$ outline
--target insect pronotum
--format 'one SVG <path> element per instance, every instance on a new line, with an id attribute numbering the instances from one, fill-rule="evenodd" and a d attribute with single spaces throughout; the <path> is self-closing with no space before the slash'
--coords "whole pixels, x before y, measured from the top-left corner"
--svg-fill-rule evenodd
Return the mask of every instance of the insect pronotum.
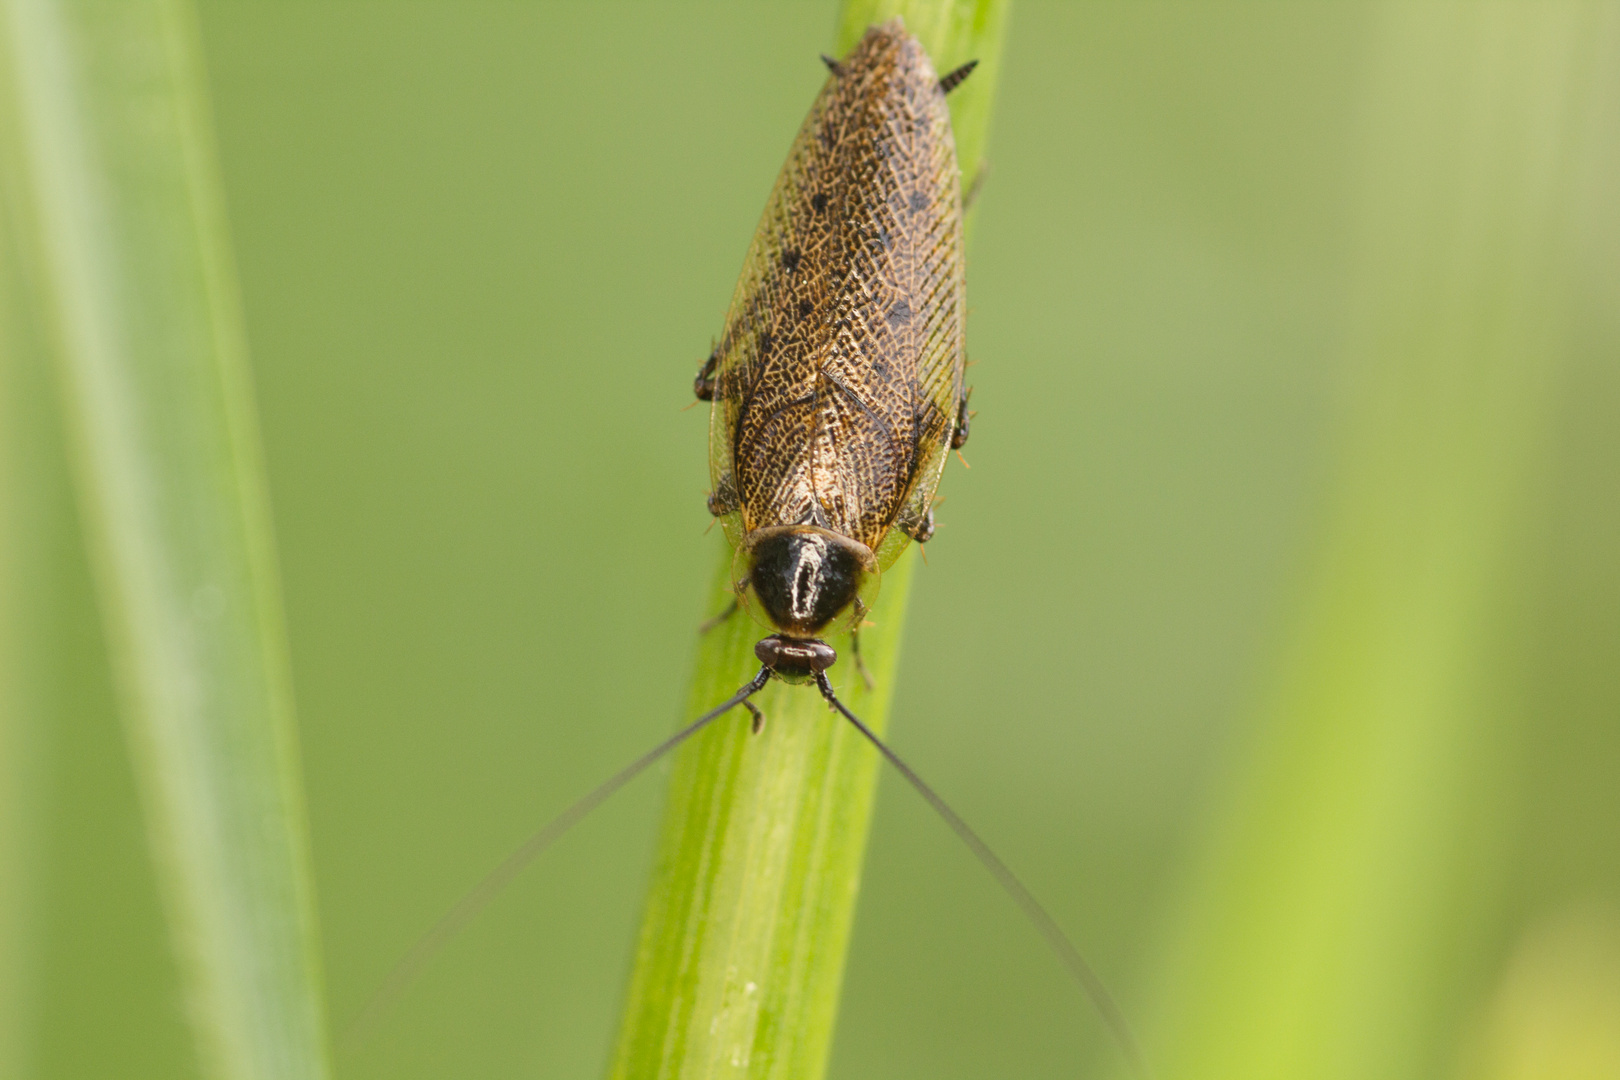
<path id="1" fill-rule="evenodd" d="M 732 583 L 737 599 L 713 623 L 744 611 L 770 631 L 755 645 L 759 673 L 734 694 L 623 769 L 544 827 L 471 891 L 405 956 L 350 1030 L 362 1029 L 413 978 L 427 959 L 542 850 L 618 789 L 732 708 L 747 707 L 758 732 L 765 719 L 749 699 L 772 679 L 813 684 L 828 703 L 877 749 L 962 839 L 1026 915 L 1094 1002 L 1136 1073 L 1148 1074 L 1122 1013 L 1089 965 L 1027 888 L 946 802 L 837 697 L 826 673 L 839 657 L 821 637 L 831 629 L 850 629 L 857 666 L 860 623 L 881 575 L 912 541 L 927 543 L 934 531 L 932 503 L 949 451 L 965 444 L 969 429 L 963 336 L 965 309 L 961 182 L 946 95 L 972 73 L 975 61 L 939 77 L 920 43 L 896 20 L 872 28 L 842 61 L 822 57 L 830 73 L 788 154 L 749 250 L 720 339 L 694 380 L 696 397 L 711 402 L 709 511 L 720 520 L 735 555 Z"/>

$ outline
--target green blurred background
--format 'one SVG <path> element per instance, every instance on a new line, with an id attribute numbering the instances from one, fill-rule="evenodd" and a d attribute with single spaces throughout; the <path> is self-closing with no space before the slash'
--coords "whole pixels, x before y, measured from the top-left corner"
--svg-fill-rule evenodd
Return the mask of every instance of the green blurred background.
<path id="1" fill-rule="evenodd" d="M 978 419 L 912 602 L 892 739 L 1025 876 L 1115 987 L 1155 1058 L 1174 1076 L 1620 1077 L 1620 22 L 1612 5 L 1021 3 L 1013 13 L 970 263 L 970 353 Z M 710 567 L 704 412 L 684 409 L 777 167 L 822 77 L 832 5 L 217 2 L 201 11 L 284 571 L 331 1010 L 341 1027 L 418 934 L 534 827 L 668 730 L 681 701 Z M 57 680 L 52 722 L 26 735 L 39 768 L 29 1075 L 57 1078 L 195 1074 L 72 515 L 57 507 L 58 582 L 74 602 L 47 631 Z M 830 1075 L 840 1078 L 1104 1075 L 1118 1062 L 1080 996 L 983 873 L 906 789 L 884 781 Z M 339 1053 L 341 1077 L 594 1076 L 602 1071 L 628 964 L 661 792 L 655 778 L 620 797 L 546 857 L 444 955 L 366 1044 Z"/>

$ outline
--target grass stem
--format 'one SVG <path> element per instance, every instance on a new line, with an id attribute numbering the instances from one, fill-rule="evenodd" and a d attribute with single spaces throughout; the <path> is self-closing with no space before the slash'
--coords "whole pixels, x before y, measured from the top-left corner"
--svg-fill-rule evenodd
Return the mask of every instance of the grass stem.
<path id="1" fill-rule="evenodd" d="M 768 720 L 760 735 L 750 734 L 748 714 L 739 708 L 692 741 L 678 756 L 612 1073 L 619 1080 L 731 1077 L 813 1080 L 825 1072 L 880 760 L 876 752 L 810 688 L 773 683 L 755 698 Z M 847 3 L 841 11 L 835 52 L 845 54 L 869 25 L 900 14 L 942 72 L 975 57 L 982 65 L 951 100 L 962 175 L 975 176 L 984 144 L 1007 4 L 986 2 Z M 875 687 L 869 690 L 847 659 L 831 672 L 838 693 L 876 732 L 885 731 L 916 553 L 909 551 L 888 572 L 860 646 Z M 728 698 L 759 669 L 752 650 L 761 632 L 740 613 L 702 637 L 687 706 L 688 720 Z M 720 552 L 707 615 L 729 603 L 730 551 Z M 850 656 L 847 635 L 831 641 L 842 657 Z"/>
<path id="2" fill-rule="evenodd" d="M 194 12 L 185 0 L 7 0 L 0 8 L 5 102 L 14 110 L 0 127 L 6 159 L 20 164 L 7 204 L 23 205 L 26 228 L 7 238 L 40 287 L 40 318 L 55 354 L 68 447 L 123 718 L 204 1075 L 231 1080 L 316 1080 L 327 1075 L 311 884 L 273 540 Z"/>

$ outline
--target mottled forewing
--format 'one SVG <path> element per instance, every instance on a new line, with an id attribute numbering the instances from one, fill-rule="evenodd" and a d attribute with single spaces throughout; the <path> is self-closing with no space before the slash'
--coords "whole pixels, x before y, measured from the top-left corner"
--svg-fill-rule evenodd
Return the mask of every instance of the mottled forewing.
<path id="1" fill-rule="evenodd" d="M 877 548 L 892 525 L 920 521 L 937 483 L 961 386 L 963 292 L 959 181 L 946 106 L 930 63 L 914 39 L 893 24 L 873 29 L 827 82 L 790 153 L 752 245 L 720 345 L 711 435 L 711 469 L 719 509 L 740 509 L 744 531 L 782 524 L 818 524 Z"/>
<path id="2" fill-rule="evenodd" d="M 817 152 L 814 136 L 835 89 L 830 83 L 818 96 L 790 150 L 753 237 L 726 318 L 724 331 L 714 353 L 717 363 L 710 429 L 711 510 L 731 514 L 742 508 L 735 460 L 737 423 L 760 384 L 771 356 L 780 357 L 794 336 L 793 353 L 807 357 L 815 352 L 813 315 L 822 306 L 815 297 L 802 317 L 796 295 L 815 285 L 796 274 L 804 256 L 804 206 L 812 192 L 824 188 L 821 177 L 826 165 Z"/>

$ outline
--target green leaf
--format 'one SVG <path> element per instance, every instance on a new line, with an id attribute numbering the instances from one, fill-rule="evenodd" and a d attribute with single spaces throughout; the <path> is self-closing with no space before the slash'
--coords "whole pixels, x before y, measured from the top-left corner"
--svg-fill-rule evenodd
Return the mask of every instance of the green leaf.
<path id="1" fill-rule="evenodd" d="M 21 209 L 9 257 L 27 268 L 41 298 L 38 317 L 56 353 L 63 417 L 122 713 L 205 1076 L 225 1078 L 317 1078 L 327 1076 L 312 895 L 274 551 L 240 314 L 213 148 L 194 13 L 180 0 L 6 0 L 1 27 L 8 114 L 0 130 L 9 171 L 8 204 Z"/>
<path id="2" fill-rule="evenodd" d="M 620 1080 L 725 1077 L 813 1080 L 825 1073 L 878 772 L 879 756 L 809 688 L 773 683 L 755 698 L 768 719 L 763 733 L 750 735 L 748 714 L 739 708 L 684 748 L 674 765 L 669 801 L 612 1072 Z M 965 177 L 974 175 L 984 144 L 1007 5 L 1003 2 L 931 3 L 845 4 L 836 47 L 842 55 L 869 25 L 900 13 L 942 71 L 977 57 L 982 66 L 952 99 L 955 132 Z M 880 734 L 886 728 L 904 616 L 916 555 L 909 550 L 887 573 L 860 647 L 876 688 L 868 691 L 847 659 L 830 672 L 840 697 Z M 702 638 L 686 714 L 694 718 L 732 694 L 759 669 L 753 653 L 759 629 L 739 614 Z M 731 552 L 723 543 L 706 614 L 714 615 L 730 601 Z M 851 648 L 847 635 L 831 642 L 846 659 Z"/>

